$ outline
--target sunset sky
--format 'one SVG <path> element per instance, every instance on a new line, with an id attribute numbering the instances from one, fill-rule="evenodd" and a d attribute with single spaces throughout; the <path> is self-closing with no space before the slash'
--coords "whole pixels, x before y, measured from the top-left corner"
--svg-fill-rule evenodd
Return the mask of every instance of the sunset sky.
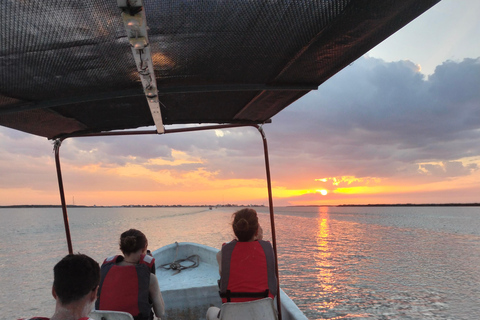
<path id="1" fill-rule="evenodd" d="M 463 203 L 480 202 L 480 21 L 480 0 L 444 0 L 313 91 L 278 114 L 264 128 L 269 144 L 274 201 L 275 206 L 294 205 L 376 204 L 383 203 Z M 259 133 L 252 128 L 154 136 L 66 139 L 60 150 L 67 202 L 86 205 L 163 204 L 268 204 L 262 142 Z M 52 141 L 0 126 L 0 205 L 33 204 L 60 204 Z"/>

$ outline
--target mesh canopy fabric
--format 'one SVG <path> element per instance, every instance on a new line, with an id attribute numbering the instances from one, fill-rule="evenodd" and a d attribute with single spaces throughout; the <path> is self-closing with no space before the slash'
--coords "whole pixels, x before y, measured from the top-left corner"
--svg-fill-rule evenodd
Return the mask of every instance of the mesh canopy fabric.
<path id="1" fill-rule="evenodd" d="M 326 80 L 436 3 L 439 0 L 310 0 L 280 0 L 258 1 L 244 0 L 164 1 L 144 0 L 144 7 L 148 28 L 148 35 L 164 124 L 213 123 L 262 123 Z M 74 134 L 133 128 L 154 125 L 142 87 L 121 17 L 121 11 L 115 0 L 84 0 L 25 1 L 5 0 L 0 3 L 0 125 L 50 138 L 62 137 Z"/>

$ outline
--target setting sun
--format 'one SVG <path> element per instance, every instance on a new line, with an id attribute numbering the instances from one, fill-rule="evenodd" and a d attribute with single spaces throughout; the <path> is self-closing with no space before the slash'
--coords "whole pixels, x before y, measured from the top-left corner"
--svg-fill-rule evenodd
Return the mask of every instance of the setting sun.
<path id="1" fill-rule="evenodd" d="M 318 190 L 316 191 L 323 195 L 327 195 L 328 193 L 328 191 L 324 189 L 320 190 Z"/>

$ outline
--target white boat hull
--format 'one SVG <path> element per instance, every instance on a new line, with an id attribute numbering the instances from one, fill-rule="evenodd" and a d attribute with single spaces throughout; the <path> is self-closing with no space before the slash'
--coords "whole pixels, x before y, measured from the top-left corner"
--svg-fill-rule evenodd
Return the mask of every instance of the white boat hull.
<path id="1" fill-rule="evenodd" d="M 195 243 L 184 242 L 171 244 L 154 251 L 153 255 L 156 261 L 156 273 L 165 303 L 166 309 L 166 315 L 165 319 L 187 319 L 192 320 L 205 319 L 207 309 L 211 306 L 221 307 L 222 303 L 218 293 L 218 282 L 219 278 L 218 267 L 216 256 L 218 249 Z M 282 320 L 297 319 L 307 319 L 290 298 L 280 289 L 281 294 L 280 296 L 282 307 Z M 199 255 L 199 267 L 186 269 L 178 273 L 173 270 L 166 270 L 160 266 L 171 263 L 176 260 L 184 259 L 193 255 Z M 184 265 L 189 265 L 188 261 Z"/>

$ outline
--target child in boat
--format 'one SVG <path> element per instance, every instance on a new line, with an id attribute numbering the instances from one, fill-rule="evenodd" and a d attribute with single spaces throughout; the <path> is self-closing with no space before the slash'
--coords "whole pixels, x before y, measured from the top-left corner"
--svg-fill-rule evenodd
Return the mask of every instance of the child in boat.
<path id="1" fill-rule="evenodd" d="M 233 215 L 233 219 L 232 226 L 236 239 L 226 244 L 223 244 L 221 251 L 218 252 L 217 259 L 219 266 L 220 278 L 219 285 L 222 302 L 245 302 L 269 297 L 273 299 L 277 293 L 277 284 L 275 272 L 275 262 L 273 249 L 269 241 L 263 241 L 263 231 L 258 222 L 257 212 L 254 209 L 248 208 L 237 211 Z M 220 309 L 215 307 L 210 307 L 207 312 L 207 319 L 218 319 L 220 316 Z"/>
<path id="2" fill-rule="evenodd" d="M 164 313 L 165 309 L 157 278 L 154 273 L 154 263 L 155 259 L 151 256 L 146 254 L 148 243 L 146 236 L 140 231 L 135 229 L 130 229 L 121 234 L 120 239 L 120 249 L 124 256 L 119 255 L 107 258 L 101 266 L 101 274 L 100 287 L 98 291 L 98 297 L 95 307 L 98 310 L 108 310 L 128 312 L 133 316 L 135 320 L 146 320 L 153 319 L 152 306 L 156 317 L 160 318 Z"/>
<path id="3" fill-rule="evenodd" d="M 100 278 L 100 268 L 98 263 L 88 256 L 81 254 L 71 254 L 66 256 L 54 266 L 54 280 L 52 290 L 52 294 L 56 301 L 55 312 L 51 318 L 37 317 L 29 319 L 31 320 L 62 320 L 67 319 L 92 320 L 88 316 L 92 309 L 97 296 L 97 292 Z"/>

